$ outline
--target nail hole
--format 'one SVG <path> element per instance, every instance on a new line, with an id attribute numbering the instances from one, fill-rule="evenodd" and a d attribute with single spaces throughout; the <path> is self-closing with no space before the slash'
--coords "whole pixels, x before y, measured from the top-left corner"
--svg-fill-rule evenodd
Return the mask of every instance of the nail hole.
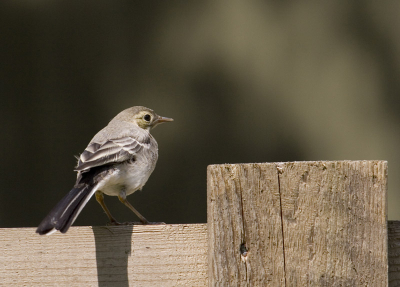
<path id="1" fill-rule="evenodd" d="M 240 251 L 242 256 L 246 257 L 248 253 L 248 249 L 246 248 L 245 243 L 242 243 L 240 247 Z"/>
<path id="2" fill-rule="evenodd" d="M 247 254 L 248 256 L 248 250 L 245 244 L 246 243 L 242 243 L 240 247 L 241 258 L 242 262 L 246 263 L 247 259 L 248 259 Z"/>

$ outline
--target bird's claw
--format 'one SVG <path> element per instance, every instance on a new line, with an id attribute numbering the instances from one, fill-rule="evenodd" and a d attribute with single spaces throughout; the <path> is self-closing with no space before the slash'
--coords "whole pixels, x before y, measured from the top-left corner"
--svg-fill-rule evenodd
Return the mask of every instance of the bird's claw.
<path id="1" fill-rule="evenodd" d="M 107 226 L 112 226 L 129 225 L 166 225 L 166 223 L 164 222 L 131 222 L 122 222 L 112 221 L 108 223 L 107 222 Z"/>

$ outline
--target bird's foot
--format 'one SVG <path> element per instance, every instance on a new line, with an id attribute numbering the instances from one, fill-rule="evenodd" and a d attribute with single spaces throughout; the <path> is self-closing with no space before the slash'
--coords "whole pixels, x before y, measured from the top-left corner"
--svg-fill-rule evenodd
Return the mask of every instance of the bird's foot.
<path id="1" fill-rule="evenodd" d="M 110 222 L 109 225 L 166 225 L 166 223 L 162 222 L 122 222 L 124 223 L 116 222 Z"/>
<path id="2" fill-rule="evenodd" d="M 146 222 L 139 221 L 141 222 L 122 222 L 122 223 L 115 220 L 113 221 L 111 221 L 106 225 L 111 226 L 129 225 L 166 225 L 166 223 L 164 222 L 152 222 L 144 221 Z"/>
<path id="3" fill-rule="evenodd" d="M 117 221 L 111 221 L 106 224 L 108 226 L 112 226 L 127 225 L 125 223 L 121 223 Z"/>

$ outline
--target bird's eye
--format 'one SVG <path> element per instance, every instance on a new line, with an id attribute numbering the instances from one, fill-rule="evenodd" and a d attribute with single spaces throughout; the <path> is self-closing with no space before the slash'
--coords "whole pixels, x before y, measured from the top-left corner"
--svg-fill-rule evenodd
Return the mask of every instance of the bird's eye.
<path id="1" fill-rule="evenodd" d="M 151 118 L 152 117 L 148 114 L 144 115 L 143 119 L 148 122 L 150 122 Z"/>

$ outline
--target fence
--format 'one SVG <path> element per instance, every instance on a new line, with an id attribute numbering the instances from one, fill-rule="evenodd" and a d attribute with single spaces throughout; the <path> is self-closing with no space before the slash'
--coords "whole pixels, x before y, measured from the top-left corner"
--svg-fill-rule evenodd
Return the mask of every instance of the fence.
<path id="1" fill-rule="evenodd" d="M 400 286 L 400 222 L 387 222 L 387 161 L 327 161 L 322 162 L 303 162 L 211 165 L 207 170 L 208 224 L 197 224 L 97 227 L 73 227 L 65 234 L 54 234 L 50 236 L 39 236 L 34 233 L 35 228 L 0 228 L 0 284 L 11 286 L 29 285 L 52 286 L 238 286 L 386 286 Z"/>

